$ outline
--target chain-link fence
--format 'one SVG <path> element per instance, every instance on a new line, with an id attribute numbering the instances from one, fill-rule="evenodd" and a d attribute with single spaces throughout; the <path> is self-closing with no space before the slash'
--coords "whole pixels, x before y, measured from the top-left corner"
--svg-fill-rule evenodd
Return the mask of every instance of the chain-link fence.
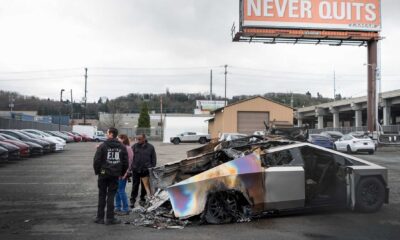
<path id="1" fill-rule="evenodd" d="M 140 134 L 144 133 L 146 136 L 146 138 L 152 141 L 162 141 L 163 135 L 162 128 L 160 127 L 154 127 L 150 128 L 120 128 L 119 131 L 122 134 L 126 134 L 128 137 L 132 138 Z"/>
<path id="2" fill-rule="evenodd" d="M 59 130 L 59 126 L 58 124 L 44 123 L 32 121 L 25 121 L 13 119 L 5 118 L 0 118 L 0 129 L 34 129 L 52 131 L 57 131 Z M 72 131 L 72 129 L 70 126 L 60 125 L 61 132 L 62 131 Z"/>

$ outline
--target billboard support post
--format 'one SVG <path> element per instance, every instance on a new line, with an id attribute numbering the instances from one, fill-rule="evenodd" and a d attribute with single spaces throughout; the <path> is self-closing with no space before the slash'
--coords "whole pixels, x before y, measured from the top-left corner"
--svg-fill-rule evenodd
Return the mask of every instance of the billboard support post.
<path id="1" fill-rule="evenodd" d="M 368 42 L 368 62 L 367 66 L 368 72 L 368 88 L 367 115 L 367 121 L 368 131 L 372 133 L 373 132 L 377 130 L 376 127 L 376 120 L 377 122 L 376 115 L 376 110 L 377 112 L 376 105 L 376 85 L 377 63 L 377 51 L 378 41 L 376 40 L 372 40 Z"/>

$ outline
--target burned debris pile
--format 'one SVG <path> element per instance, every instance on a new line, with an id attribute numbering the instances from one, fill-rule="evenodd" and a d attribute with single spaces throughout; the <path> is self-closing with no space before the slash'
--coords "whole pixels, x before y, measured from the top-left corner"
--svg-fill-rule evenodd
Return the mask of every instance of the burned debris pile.
<path id="1" fill-rule="evenodd" d="M 250 212 L 245 209 L 236 209 L 236 205 L 228 206 L 226 199 L 223 201 L 215 197 L 215 203 L 210 203 L 210 200 L 204 200 L 211 197 L 214 190 L 209 190 L 218 188 L 219 180 L 208 181 L 212 185 L 200 184 L 205 180 L 218 179 L 220 174 L 224 172 L 228 173 L 236 170 L 238 175 L 242 171 L 250 171 L 255 170 L 261 172 L 261 166 L 260 159 L 266 159 L 264 150 L 279 146 L 293 144 L 295 140 L 305 140 L 308 132 L 306 129 L 295 128 L 291 130 L 285 129 L 284 131 L 275 129 L 275 134 L 284 134 L 282 135 L 250 136 L 230 141 L 216 142 L 212 142 L 202 147 L 187 152 L 187 158 L 183 160 L 150 169 L 150 179 L 152 191 L 157 193 L 153 196 L 151 204 L 145 208 L 141 209 L 135 209 L 135 213 L 139 216 L 135 221 L 130 222 L 131 224 L 145 226 L 151 226 L 157 228 L 180 228 L 189 224 L 189 221 L 179 220 L 179 217 L 185 215 L 184 219 L 189 219 L 193 216 L 200 216 L 200 223 L 203 219 L 208 217 L 207 222 L 212 221 L 205 211 L 200 215 L 200 209 L 204 209 L 204 205 L 208 205 L 208 209 L 212 209 L 211 204 L 215 204 L 215 211 L 221 211 L 221 214 L 229 214 L 233 216 L 232 218 L 240 222 L 249 221 Z M 202 200 L 196 199 L 189 200 L 197 196 L 179 194 L 171 200 L 167 194 L 176 191 L 181 191 L 189 186 L 203 192 L 199 195 Z M 231 194 L 227 194 L 228 198 L 233 197 L 232 202 L 240 201 L 245 202 L 254 201 L 254 199 L 238 194 L 234 190 Z M 172 212 L 172 206 L 182 199 L 187 202 L 191 202 L 199 206 L 182 206 L 181 213 L 176 213 L 176 204 Z M 239 192 L 255 191 L 247 189 L 247 183 L 241 183 L 240 176 L 237 180 L 228 180 L 234 181 Z M 285 156 L 271 156 L 268 160 L 276 164 Z M 225 168 L 219 165 L 230 163 L 234 169 Z M 225 187 L 227 183 L 221 183 L 221 190 Z M 195 182 L 191 182 L 193 178 L 197 178 Z M 246 203 L 242 207 L 247 208 Z M 189 207 L 193 212 L 188 211 Z M 206 175 L 202 174 L 207 171 Z"/>

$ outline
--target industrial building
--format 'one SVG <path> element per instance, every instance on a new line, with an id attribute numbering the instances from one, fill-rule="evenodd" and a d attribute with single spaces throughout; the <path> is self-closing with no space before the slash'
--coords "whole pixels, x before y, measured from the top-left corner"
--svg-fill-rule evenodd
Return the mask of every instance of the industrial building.
<path id="1" fill-rule="evenodd" d="M 259 96 L 255 97 L 236 102 L 214 111 L 214 117 L 208 121 L 208 128 L 212 138 L 216 138 L 222 133 L 235 133 L 252 134 L 256 131 L 261 130 L 265 130 L 264 122 L 269 125 L 272 122 L 287 125 L 293 125 L 293 108 L 266 98 Z"/>

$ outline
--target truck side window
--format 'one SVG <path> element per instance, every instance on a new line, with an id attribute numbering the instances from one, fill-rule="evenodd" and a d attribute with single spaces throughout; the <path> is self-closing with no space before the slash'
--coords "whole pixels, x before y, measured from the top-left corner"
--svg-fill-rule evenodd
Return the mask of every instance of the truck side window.
<path id="1" fill-rule="evenodd" d="M 279 166 L 290 165 L 294 160 L 294 158 L 290 149 L 288 149 L 284 150 L 270 153 L 267 153 L 262 159 L 262 164 L 264 167 L 273 166 Z"/>

